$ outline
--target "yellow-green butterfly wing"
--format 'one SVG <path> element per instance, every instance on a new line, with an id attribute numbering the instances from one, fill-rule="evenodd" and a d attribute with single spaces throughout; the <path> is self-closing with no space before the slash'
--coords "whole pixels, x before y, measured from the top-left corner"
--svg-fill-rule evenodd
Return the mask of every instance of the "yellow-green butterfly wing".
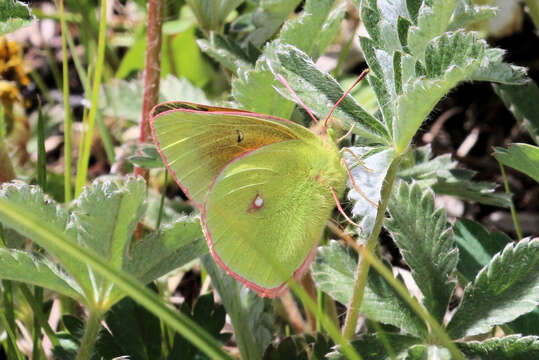
<path id="1" fill-rule="evenodd" d="M 216 262 L 232 276 L 263 296 L 277 296 L 284 290 L 286 281 L 293 275 L 299 277 L 309 264 L 327 221 L 335 205 L 330 186 L 340 195 L 344 190 L 346 176 L 337 148 L 329 139 L 320 138 L 306 128 L 286 120 L 249 112 L 184 103 L 175 103 L 155 108 L 152 118 L 152 129 L 155 141 L 165 163 L 180 185 L 198 206 L 208 245 Z"/>

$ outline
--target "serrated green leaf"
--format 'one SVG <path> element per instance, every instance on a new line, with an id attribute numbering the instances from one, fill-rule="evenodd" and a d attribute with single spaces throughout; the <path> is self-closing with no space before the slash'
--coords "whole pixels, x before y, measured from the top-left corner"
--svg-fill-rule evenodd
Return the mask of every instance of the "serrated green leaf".
<path id="1" fill-rule="evenodd" d="M 383 78 L 383 71 L 376 57 L 375 51 L 376 47 L 375 43 L 369 38 L 360 36 L 359 38 L 362 51 L 368 66 L 371 71 L 375 75 L 379 78 Z"/>
<path id="2" fill-rule="evenodd" d="M 496 48 L 486 49 L 486 59 L 487 63 L 483 65 L 472 73 L 468 78 L 470 81 L 486 81 L 509 85 L 522 85 L 529 81 L 526 76 L 527 72 L 526 68 L 509 64 L 503 62 L 503 56 L 505 52 L 501 49 Z"/>
<path id="3" fill-rule="evenodd" d="M 335 0 L 307 0 L 303 11 L 297 18 L 285 23 L 279 35 L 279 39 L 281 43 L 289 44 L 294 46 L 306 53 L 312 58 L 316 59 L 324 52 L 326 48 L 340 29 L 339 25 L 344 15 L 345 6 L 340 5 L 333 11 Z"/>
<path id="4" fill-rule="evenodd" d="M 31 13 L 30 8 L 26 4 L 19 1 L 11 0 L 3 0 L 0 4 L 0 36 L 14 31 L 23 26 L 27 26 L 32 22 L 34 18 Z"/>
<path id="5" fill-rule="evenodd" d="M 226 19 L 230 13 L 246 0 L 186 0 L 186 2 L 191 8 L 196 17 L 200 26 L 206 31 L 215 31 L 220 32 L 224 25 Z"/>
<path id="6" fill-rule="evenodd" d="M 494 154 L 495 158 L 501 163 L 505 165 L 513 168 L 529 176 L 539 183 L 539 147 L 522 143 L 516 143 L 514 144 L 510 144 L 508 149 L 497 147 Z"/>
<path id="7" fill-rule="evenodd" d="M 121 356 L 127 356 L 132 359 L 149 360 L 157 359 L 161 358 L 161 329 L 160 320 L 142 306 L 133 301 L 131 298 L 125 298 L 110 309 L 106 314 L 105 321 L 107 328 L 101 327 L 97 339 L 91 359 L 93 360 L 108 359 L 112 359 Z"/>
<path id="8" fill-rule="evenodd" d="M 448 27 L 447 31 L 453 31 L 469 27 L 480 22 L 483 22 L 496 15 L 496 8 L 491 6 L 485 5 L 475 5 L 472 0 L 460 0 L 457 4 L 457 6 L 453 15 L 451 22 Z"/>
<path id="9" fill-rule="evenodd" d="M 289 118 L 292 113 L 295 104 L 291 101 L 284 98 L 278 93 L 277 93 L 273 87 L 276 82 L 275 77 L 265 65 L 259 62 L 254 70 L 239 71 L 238 78 L 232 81 L 232 94 L 234 98 L 241 106 L 244 109 L 264 114 L 272 115 L 284 118 Z"/>
<path id="10" fill-rule="evenodd" d="M 480 224 L 468 219 L 463 218 L 456 221 L 453 227 L 456 242 L 459 248 L 460 262 L 459 260 L 458 269 L 468 280 L 474 279 L 481 268 L 487 265 L 495 254 L 501 251 L 508 243 L 512 241 L 508 236 L 503 233 L 497 232 L 490 233 Z"/>
<path id="11" fill-rule="evenodd" d="M 163 161 L 158 152 L 154 144 L 142 144 L 142 150 L 140 155 L 137 154 L 129 156 L 126 159 L 134 165 L 139 167 L 148 169 L 159 168 L 163 168 Z"/>
<path id="12" fill-rule="evenodd" d="M 0 248 L 0 278 L 3 279 L 23 282 L 43 287 L 57 292 L 72 298 L 78 301 L 84 302 L 84 294 L 82 290 L 74 280 L 57 266 L 42 255 L 38 254 L 31 254 L 24 251 L 18 250 Z"/>
<path id="13" fill-rule="evenodd" d="M 245 41 L 248 44 L 252 44 L 255 46 L 260 47 L 269 39 L 273 36 L 302 0 L 266 0 L 259 2 L 258 7 L 253 14 L 249 14 L 248 16 L 253 28 L 243 30 L 237 29 L 247 33 Z"/>
<path id="14" fill-rule="evenodd" d="M 330 351 L 334 344 L 326 335 L 317 332 L 314 336 L 310 334 L 296 335 L 287 337 L 279 342 L 278 344 L 270 344 L 266 349 L 263 356 L 263 360 L 322 360 Z"/>
<path id="15" fill-rule="evenodd" d="M 412 54 L 421 59 L 425 56 L 427 44 L 434 38 L 444 33 L 449 25 L 451 17 L 456 6 L 456 0 L 432 0 L 432 6 L 423 5 L 419 10 L 417 21 L 417 26 L 410 27 L 408 34 L 408 39 L 407 44 Z"/>
<path id="16" fill-rule="evenodd" d="M 410 187 L 403 181 L 400 185 L 393 194 L 388 207 L 391 217 L 386 223 L 386 227 L 399 248 L 404 259 L 411 269 L 413 278 L 423 294 L 423 304 L 440 324 L 445 314 L 455 284 L 448 279 L 458 263 L 458 250 L 455 245 L 449 224 L 442 209 L 434 210 L 434 197 L 431 191 L 423 191 L 416 183 Z"/>
<path id="17" fill-rule="evenodd" d="M 413 24 L 407 19 L 403 17 L 399 17 L 397 24 L 397 29 L 399 40 L 404 51 L 408 52 L 408 48 L 407 44 L 408 38 L 408 33 L 409 29 Z"/>
<path id="18" fill-rule="evenodd" d="M 394 158 L 394 151 L 392 148 L 354 147 L 349 147 L 350 152 L 346 151 L 343 155 L 351 171 L 351 177 L 364 195 L 360 194 L 349 180 L 348 186 L 350 189 L 347 198 L 353 201 L 352 215 L 356 217 L 361 217 L 360 227 L 361 236 L 367 236 L 372 232 L 377 212 L 377 208 L 370 202 L 379 203 L 381 196 L 381 189 L 386 175 L 390 165 Z M 363 163 L 362 165 L 358 164 L 356 158 L 359 158 Z M 351 151 L 355 156 L 350 155 Z"/>
<path id="19" fill-rule="evenodd" d="M 200 296 L 197 300 L 192 310 L 186 302 L 182 303 L 181 311 L 190 317 L 213 337 L 223 343 L 229 340 L 232 334 L 228 333 L 221 333 L 225 323 L 226 312 L 223 305 L 214 303 L 213 294 L 210 293 Z M 179 334 L 175 334 L 173 347 L 167 358 L 168 360 L 185 359 L 196 359 L 201 360 L 210 359 L 194 346 Z"/>
<path id="20" fill-rule="evenodd" d="M 436 346 L 419 344 L 411 347 L 408 352 L 404 358 L 404 360 L 452 360 L 451 354 L 447 349 L 438 347 Z"/>
<path id="21" fill-rule="evenodd" d="M 195 218 L 183 218 L 170 225 L 164 226 L 158 231 L 152 233 L 141 241 L 134 244 L 131 253 L 124 263 L 124 270 L 134 275 L 143 283 L 148 283 L 189 262 L 207 253 L 208 249 L 203 236 L 199 220 Z"/>
<path id="22" fill-rule="evenodd" d="M 143 214 L 143 206 L 146 190 L 144 179 L 131 179 L 122 184 L 108 180 L 97 180 L 91 186 L 87 187 L 76 201 L 76 207 L 73 211 L 70 226 L 77 234 L 77 239 L 107 260 L 111 266 L 120 269 L 136 225 Z"/>
<path id="23" fill-rule="evenodd" d="M 135 122 L 140 122 L 142 111 L 142 104 L 143 84 L 141 80 L 133 80 L 129 81 L 118 79 L 114 79 L 103 86 L 99 102 L 99 107 L 105 116 L 115 117 L 128 120 Z M 196 87 L 187 80 L 183 78 L 179 79 L 172 75 L 169 75 L 160 81 L 160 92 L 159 101 L 162 102 L 179 100 L 205 104 L 211 104 L 201 89 Z"/>
<path id="24" fill-rule="evenodd" d="M 68 222 L 68 213 L 54 202 L 47 198 L 39 187 L 20 183 L 7 183 L 0 186 L 0 199 L 5 200 L 14 205 L 21 207 L 45 221 L 59 233 L 65 233 Z M 43 246 L 49 253 L 55 256 L 70 275 L 76 280 L 78 284 L 83 290 L 86 295 L 92 293 L 92 286 L 88 274 L 86 264 L 82 263 L 75 259 L 62 253 L 53 252 L 55 251 L 47 246 Z M 22 226 L 18 223 L 12 222 L 5 218 L 0 218 L 3 223 L 19 233 L 31 239 L 33 234 L 33 229 Z M 76 243 L 76 237 L 66 234 L 70 240 Z"/>
<path id="25" fill-rule="evenodd" d="M 236 341 L 242 358 L 247 359 L 257 359 L 261 358 L 264 351 L 272 340 L 273 324 L 273 316 L 269 308 L 272 304 L 246 288 L 239 282 L 229 276 L 215 264 L 215 262 L 210 255 L 205 255 L 200 259 L 212 280 L 212 284 L 219 294 L 227 313 L 230 317 L 234 328 Z"/>
<path id="26" fill-rule="evenodd" d="M 535 309 L 539 301 L 539 240 L 523 239 L 518 244 L 508 244 L 502 252 L 495 255 L 488 265 L 481 270 L 473 282 L 466 287 L 461 303 L 447 327 L 448 334 L 453 338 L 458 338 L 480 334 L 487 332 L 495 325 L 503 324 Z"/>
<path id="27" fill-rule="evenodd" d="M 427 333 L 424 323 L 408 306 L 398 295 L 394 290 L 378 273 L 373 271 L 369 273 L 369 277 L 360 311 L 370 319 L 386 324 L 392 325 L 402 329 L 413 335 L 423 336 Z M 344 247 L 334 240 L 327 246 L 319 247 L 317 255 L 311 267 L 312 275 L 317 287 L 342 304 L 348 304 L 353 292 L 355 270 L 357 266 L 357 255 L 349 249 Z"/>
<path id="28" fill-rule="evenodd" d="M 429 43 L 425 44 L 426 51 L 425 68 L 421 69 L 422 63 L 416 62 L 416 72 L 419 68 L 428 78 L 415 79 L 403 85 L 403 95 L 397 99 L 397 121 L 393 123 L 393 133 L 398 151 L 403 151 L 407 146 L 423 121 L 441 98 L 452 88 L 476 70 L 483 63 L 485 42 L 477 39 L 475 35 L 458 32 L 453 34 L 440 36 Z"/>
<path id="29" fill-rule="evenodd" d="M 396 358 L 400 358 L 406 353 L 408 348 L 420 342 L 421 340 L 412 336 L 388 333 L 377 333 L 375 334 L 371 334 L 363 335 L 360 339 L 352 341 L 352 345 L 357 352 L 361 355 L 363 359 L 374 360 L 391 360 Z M 337 351 L 327 354 L 327 360 L 346 360 L 346 357 L 336 349 Z"/>
<path id="30" fill-rule="evenodd" d="M 406 2 L 408 13 L 413 23 L 417 24 L 417 19 L 419 14 L 419 10 L 423 2 L 423 0 L 406 0 Z"/>
<path id="31" fill-rule="evenodd" d="M 307 55 L 291 45 L 277 43 L 271 46 L 271 56 L 268 60 L 268 66 L 275 75 L 282 74 L 301 100 L 321 119 L 325 118 L 336 101 L 343 95 L 344 91 L 334 78 L 327 73 L 321 72 Z M 353 132 L 371 142 L 384 143 L 388 135 L 384 125 L 361 107 L 353 97 L 349 95 L 339 104 L 332 116 L 341 121 L 346 128 L 354 126 Z M 282 85 L 277 88 L 282 95 L 293 99 L 287 90 Z"/>
<path id="32" fill-rule="evenodd" d="M 535 143 L 539 145 L 539 88 L 534 81 L 530 81 L 524 85 L 493 85 L 496 92 L 502 99 L 507 107 L 521 124 L 525 126 L 535 142 Z"/>
<path id="33" fill-rule="evenodd" d="M 375 2 L 371 4 L 367 1 L 362 1 L 360 9 L 360 17 L 363 22 L 368 33 L 374 43 L 378 48 L 380 45 L 380 31 L 378 26 L 381 16 L 378 8 Z"/>
<path id="34" fill-rule="evenodd" d="M 481 342 L 477 341 L 473 341 L 458 343 L 460 350 L 469 358 L 481 360 L 522 360 L 535 359 L 539 358 L 539 337 L 535 336 L 520 337 L 519 335 L 512 335 L 500 338 L 492 338 Z"/>
<path id="35" fill-rule="evenodd" d="M 474 201 L 485 204 L 503 207 L 510 207 L 510 197 L 507 193 L 495 192 L 498 185 L 494 183 L 484 182 L 477 182 L 471 181 L 476 172 L 467 169 L 457 168 L 457 162 L 451 161 L 451 156 L 448 154 L 442 155 L 430 160 L 432 153 L 429 145 L 415 149 L 414 153 L 415 161 L 414 165 L 406 168 L 400 169 L 397 175 L 402 179 L 408 182 L 415 181 L 424 188 L 430 187 L 438 194 L 442 194 L 454 196 L 469 201 Z"/>
<path id="36" fill-rule="evenodd" d="M 240 69 L 244 71 L 253 67 L 254 63 L 244 51 L 237 43 L 222 35 L 211 32 L 209 40 L 201 39 L 197 41 L 200 49 L 222 65 L 237 74 Z"/>

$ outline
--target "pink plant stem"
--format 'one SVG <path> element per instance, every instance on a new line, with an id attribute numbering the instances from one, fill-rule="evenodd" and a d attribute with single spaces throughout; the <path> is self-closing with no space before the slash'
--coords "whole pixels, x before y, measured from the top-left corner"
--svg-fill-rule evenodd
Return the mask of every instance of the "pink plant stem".
<path id="1" fill-rule="evenodd" d="M 139 138 L 139 154 L 141 146 L 148 140 L 151 132 L 149 124 L 150 112 L 153 107 L 157 104 L 159 97 L 159 88 L 161 64 L 162 28 L 163 20 L 164 0 L 148 0 L 148 19 L 147 30 L 146 53 L 144 80 L 143 100 L 143 104 Z M 147 179 L 148 177 L 148 170 L 137 167 L 135 167 L 135 175 L 140 175 Z"/>

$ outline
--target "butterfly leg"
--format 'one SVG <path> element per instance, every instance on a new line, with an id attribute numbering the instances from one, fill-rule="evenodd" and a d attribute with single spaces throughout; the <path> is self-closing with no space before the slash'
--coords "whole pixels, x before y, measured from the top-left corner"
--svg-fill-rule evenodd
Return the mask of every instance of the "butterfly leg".
<path id="1" fill-rule="evenodd" d="M 353 187 L 364 199 L 372 205 L 377 208 L 378 207 L 377 203 L 367 197 L 367 196 L 356 183 L 345 160 L 343 158 L 342 160 L 343 164 L 348 174 Z"/>
<path id="2" fill-rule="evenodd" d="M 333 187 L 330 186 L 329 188 L 332 194 L 336 204 L 338 210 L 345 218 L 349 223 L 353 225 L 361 228 L 361 226 L 350 219 L 347 214 L 346 214 L 342 208 L 342 207 Z"/>

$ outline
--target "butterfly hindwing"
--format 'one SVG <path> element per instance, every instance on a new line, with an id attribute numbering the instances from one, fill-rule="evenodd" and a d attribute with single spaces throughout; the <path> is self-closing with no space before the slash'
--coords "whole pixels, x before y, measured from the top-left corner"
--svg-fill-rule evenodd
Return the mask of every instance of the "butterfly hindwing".
<path id="1" fill-rule="evenodd" d="M 338 192 L 342 192 L 346 177 L 344 170 L 340 164 L 336 151 L 329 151 L 321 145 L 307 144 L 298 139 L 264 146 L 234 160 L 219 174 L 210 190 L 203 212 L 203 221 L 209 246 L 218 263 L 235 277 L 262 295 L 273 296 L 278 295 L 284 284 L 298 269 L 303 268 L 310 252 L 320 239 L 328 218 L 335 204 L 328 186 L 334 186 Z"/>

